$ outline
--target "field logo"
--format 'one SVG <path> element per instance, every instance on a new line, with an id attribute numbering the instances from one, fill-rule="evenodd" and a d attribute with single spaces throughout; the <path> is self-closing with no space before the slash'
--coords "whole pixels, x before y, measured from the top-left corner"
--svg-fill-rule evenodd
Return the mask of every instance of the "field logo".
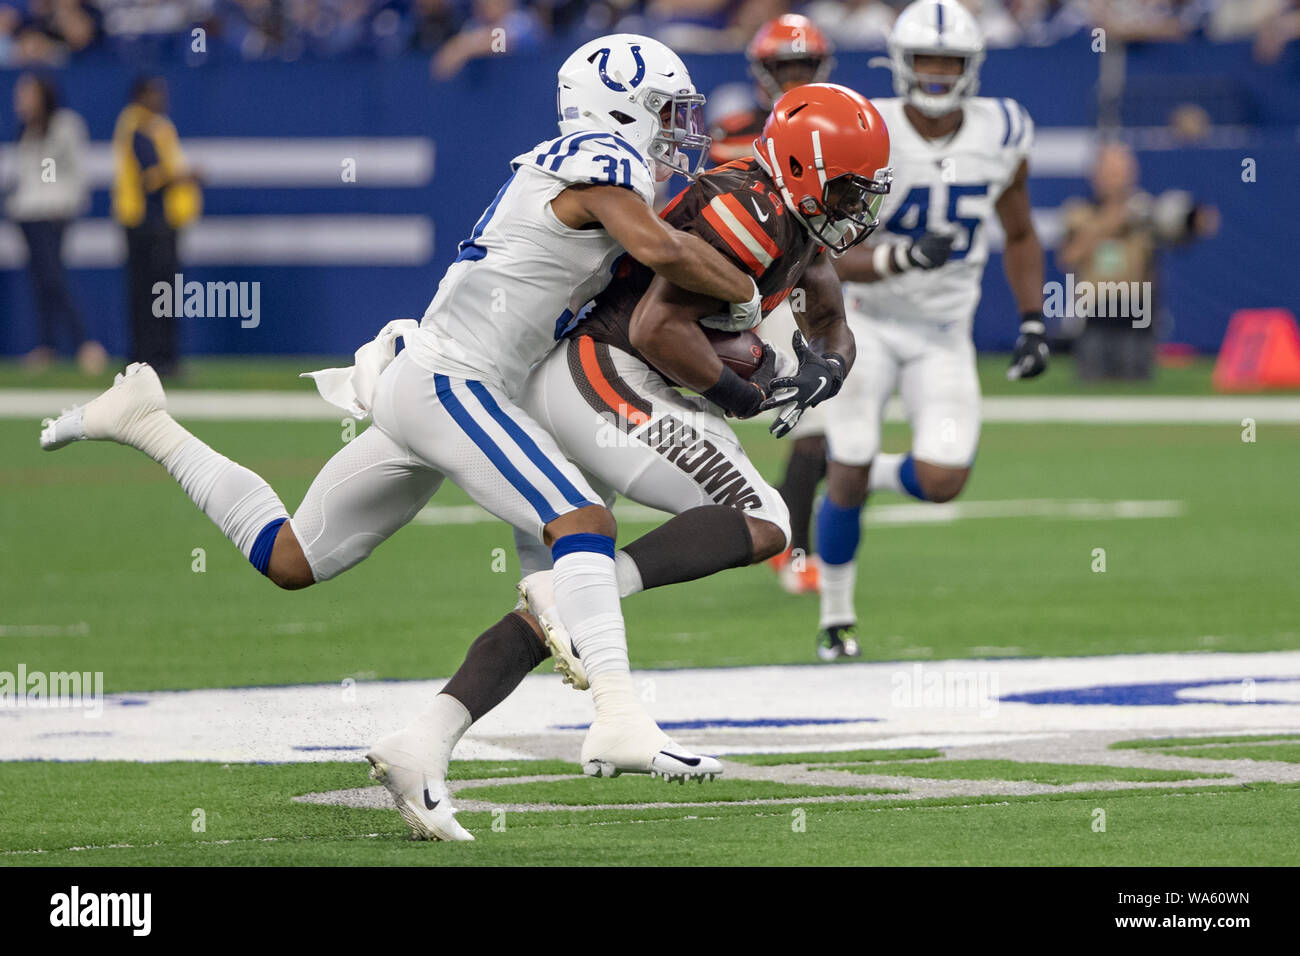
<path id="1" fill-rule="evenodd" d="M 84 708 L 86 718 L 100 718 L 103 713 L 103 672 L 28 672 L 25 664 L 19 664 L 17 672 L 0 671 L 0 708 L 29 709 L 62 708 Z"/>
<path id="2" fill-rule="evenodd" d="M 922 663 L 915 663 L 909 670 L 895 672 L 891 677 L 891 706 L 902 709 L 926 708 L 952 710 L 977 710 L 981 718 L 995 717 L 998 709 L 998 677 L 996 672 L 987 670 L 959 671 L 925 667 Z"/>
<path id="3" fill-rule="evenodd" d="M 81 927 L 131 927 L 134 936 L 148 936 L 151 931 L 151 893 L 81 893 L 78 886 L 73 885 L 69 893 L 56 893 L 51 898 L 50 926 L 72 928 Z"/>
<path id="4" fill-rule="evenodd" d="M 1145 329 L 1151 326 L 1153 304 L 1152 283 L 1148 281 L 1103 282 L 1075 281 L 1074 273 L 1065 273 L 1065 283 L 1050 281 L 1043 285 L 1044 300 L 1043 313 L 1046 317 L 1070 319 L 1093 318 L 1129 319 L 1134 329 Z"/>
<path id="5" fill-rule="evenodd" d="M 182 273 L 175 273 L 172 284 L 161 280 L 152 286 L 154 298 L 152 309 L 153 316 L 161 318 L 218 318 L 239 317 L 241 328 L 256 328 L 260 323 L 260 282 L 211 282 L 185 281 Z"/>

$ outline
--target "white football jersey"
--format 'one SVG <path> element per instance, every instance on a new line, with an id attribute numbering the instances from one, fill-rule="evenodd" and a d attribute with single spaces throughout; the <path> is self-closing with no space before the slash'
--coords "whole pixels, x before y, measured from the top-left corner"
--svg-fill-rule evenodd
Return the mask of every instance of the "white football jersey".
<path id="1" fill-rule="evenodd" d="M 957 321 L 969 328 L 980 298 L 982 274 L 988 258 L 988 226 L 996 217 L 995 205 L 1031 148 L 1034 128 L 1028 113 L 1015 100 L 973 97 L 963 101 L 964 121 L 952 139 L 931 142 L 920 136 L 905 115 L 903 98 L 872 99 L 889 128 L 894 181 L 879 216 L 881 225 L 871 240 L 878 244 L 918 238 L 927 231 L 952 231 L 955 235 L 951 256 L 944 266 L 928 271 L 916 269 L 872 283 L 845 283 L 846 306 L 852 311 L 871 318 L 948 323 Z"/>
<path id="2" fill-rule="evenodd" d="M 649 205 L 654 200 L 653 175 L 645 159 L 631 145 L 610 132 L 578 132 L 547 141 L 512 159 L 512 173 L 458 249 L 458 256 L 443 277 L 417 331 L 406 342 L 414 360 L 427 369 L 454 377 L 489 382 L 515 397 L 533 364 L 542 359 L 575 321 L 582 307 L 608 284 L 615 261 L 624 251 L 603 228 L 571 229 L 559 221 L 549 203 L 574 183 L 612 184 L 631 188 Z"/>

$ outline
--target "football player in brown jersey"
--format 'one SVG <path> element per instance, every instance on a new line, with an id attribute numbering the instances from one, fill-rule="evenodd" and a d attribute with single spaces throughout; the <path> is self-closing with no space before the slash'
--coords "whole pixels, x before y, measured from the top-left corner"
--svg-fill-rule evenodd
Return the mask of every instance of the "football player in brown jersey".
<path id="1" fill-rule="evenodd" d="M 784 504 L 749 461 L 725 417 L 748 418 L 769 407 L 780 410 L 770 430 L 784 436 L 806 409 L 834 395 L 854 359 L 854 342 L 846 324 L 839 282 L 827 256 L 841 254 L 870 234 L 890 182 L 888 132 L 873 107 L 861 95 L 830 83 L 801 86 L 779 100 L 754 147 L 755 154 L 703 175 L 662 212 L 669 225 L 695 233 L 753 277 L 769 311 L 800 287 L 806 304 L 799 317 L 808 341 L 796 340 L 797 367 L 778 374 L 775 351 L 764 345 L 762 364 L 747 380 L 721 362 L 702 325 L 737 331 L 720 302 L 676 287 L 631 258 L 620 260 L 615 277 L 555 351 L 532 370 L 520 400 L 611 500 L 615 492 L 676 516 L 615 554 L 620 590 L 624 596 L 762 560 L 784 549 L 789 534 Z M 518 540 L 524 572 L 521 605 L 475 639 L 462 666 L 441 692 L 461 704 L 462 718 L 449 723 L 446 708 L 434 708 L 403 732 L 424 742 L 434 768 L 446 769 L 453 747 L 470 725 L 502 700 L 550 653 L 567 682 L 585 688 L 585 673 L 553 602 L 549 553 L 526 538 Z M 589 761 L 583 771 L 600 777 L 626 770 Z"/>

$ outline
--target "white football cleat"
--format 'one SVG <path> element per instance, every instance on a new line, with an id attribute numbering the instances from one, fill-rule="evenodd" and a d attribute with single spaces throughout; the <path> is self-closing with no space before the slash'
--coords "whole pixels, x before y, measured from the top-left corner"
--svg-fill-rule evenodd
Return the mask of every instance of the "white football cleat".
<path id="1" fill-rule="evenodd" d="M 86 404 L 63 412 L 58 418 L 46 420 L 39 440 L 43 450 L 56 450 L 79 440 L 107 440 L 134 447 L 159 460 L 175 448 L 187 435 L 167 413 L 165 393 L 155 371 L 146 363 L 133 363 L 116 376 L 112 386 Z"/>
<path id="2" fill-rule="evenodd" d="M 417 840 L 448 841 L 471 841 L 475 839 L 456 819 L 449 791 L 442 775 L 422 766 L 421 759 L 404 748 L 404 734 L 400 731 L 384 738 L 365 755 L 371 766 L 370 776 L 384 785 L 393 799 L 397 809 Z"/>
<path id="3" fill-rule="evenodd" d="M 553 571 L 548 569 L 530 574 L 520 581 L 517 586 L 523 606 L 537 620 L 543 631 L 546 643 L 554 658 L 554 670 L 562 675 L 564 683 L 571 685 L 577 690 L 588 690 L 589 684 L 584 667 L 567 631 L 560 622 L 560 618 L 555 603 L 553 588 Z"/>
<path id="4" fill-rule="evenodd" d="M 723 773 L 723 766 L 714 758 L 694 754 L 671 739 L 647 717 L 644 722 L 613 724 L 596 722 L 591 725 L 582 749 L 583 774 L 594 777 L 613 777 L 626 773 L 642 773 L 666 780 L 684 783 L 689 779 L 701 782 L 715 778 Z"/>

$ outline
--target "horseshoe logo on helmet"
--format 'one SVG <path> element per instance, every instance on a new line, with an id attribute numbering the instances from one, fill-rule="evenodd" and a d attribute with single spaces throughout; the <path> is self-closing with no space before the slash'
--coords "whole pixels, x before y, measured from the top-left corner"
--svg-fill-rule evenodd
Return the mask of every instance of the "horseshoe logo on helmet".
<path id="1" fill-rule="evenodd" d="M 589 63 L 599 57 L 598 68 L 599 77 L 604 85 L 615 92 L 626 92 L 628 87 L 617 81 L 610 78 L 607 73 L 607 64 L 612 51 L 608 48 L 601 48 L 589 58 Z M 641 54 L 639 45 L 634 45 L 629 47 L 637 67 L 637 71 L 629 84 L 634 90 L 643 80 L 646 72 L 646 64 Z"/>

